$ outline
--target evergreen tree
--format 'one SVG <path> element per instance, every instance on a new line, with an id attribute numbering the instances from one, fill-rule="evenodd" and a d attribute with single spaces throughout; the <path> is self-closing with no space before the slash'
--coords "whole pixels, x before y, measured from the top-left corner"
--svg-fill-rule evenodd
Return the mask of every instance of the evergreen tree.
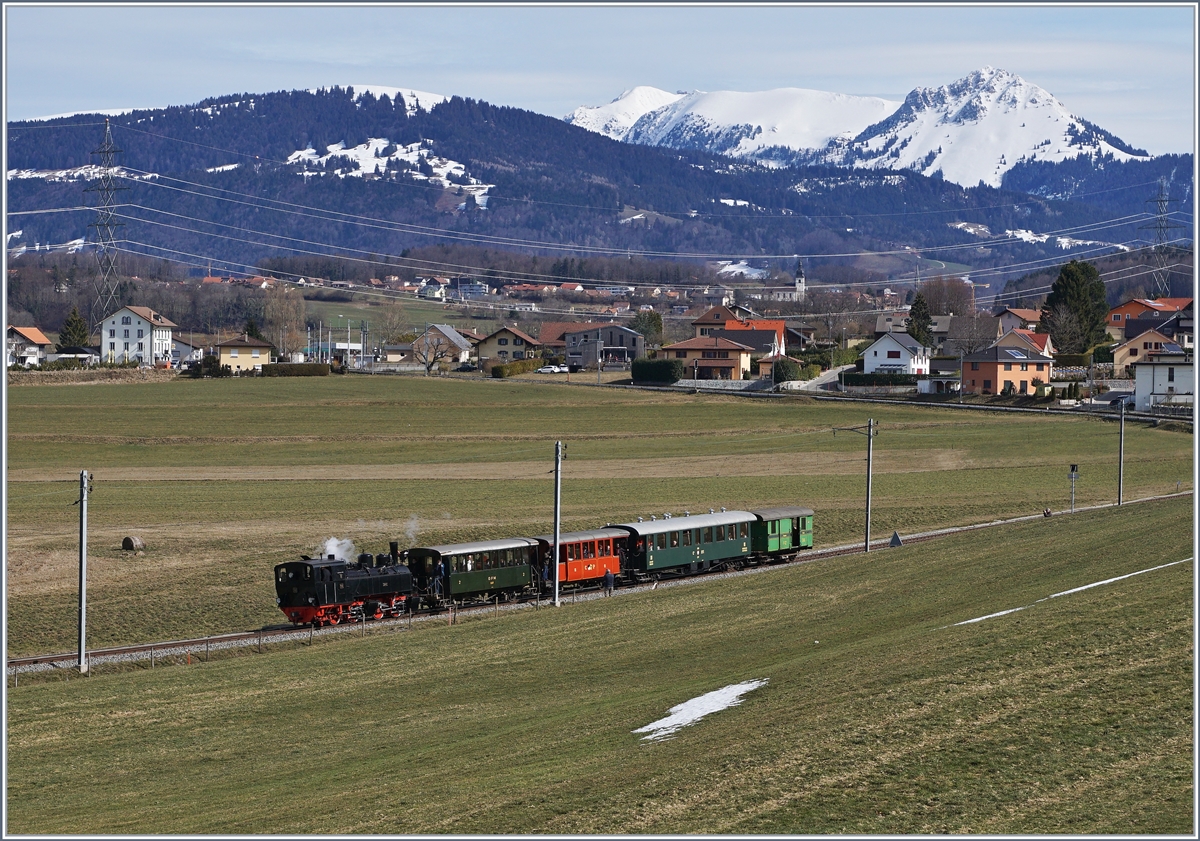
<path id="1" fill-rule="evenodd" d="M 905 323 L 908 334 L 925 347 L 930 347 L 932 343 L 931 327 L 932 319 L 929 308 L 923 293 L 918 291 L 911 306 L 910 315 Z"/>
<path id="2" fill-rule="evenodd" d="M 85 347 L 89 345 L 90 334 L 86 323 L 79 313 L 77 307 L 73 307 L 66 319 L 60 332 L 57 347 L 58 352 L 63 352 L 64 348 L 71 347 Z"/>
<path id="3" fill-rule="evenodd" d="M 1055 345 L 1061 352 L 1082 353 L 1105 339 L 1108 310 L 1105 287 L 1098 270 L 1090 263 L 1072 260 L 1061 269 L 1042 308 L 1040 324 L 1043 330 L 1049 333 Z M 1077 329 L 1065 331 L 1066 322 L 1074 320 Z"/>
<path id="4" fill-rule="evenodd" d="M 247 322 L 244 331 L 247 336 L 265 341 L 266 340 L 257 324 L 255 319 L 252 316 Z"/>
<path id="5" fill-rule="evenodd" d="M 663 321 L 660 313 L 652 311 L 640 311 L 634 316 L 629 325 L 630 328 L 642 334 L 648 344 L 656 344 L 661 342 L 663 334 Z"/>

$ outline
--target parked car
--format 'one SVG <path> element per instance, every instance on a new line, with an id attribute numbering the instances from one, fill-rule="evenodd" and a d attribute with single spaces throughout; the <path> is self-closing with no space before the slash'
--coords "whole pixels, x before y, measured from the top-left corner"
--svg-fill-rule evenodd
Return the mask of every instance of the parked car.
<path id="1" fill-rule="evenodd" d="M 478 370 L 478 366 L 472 363 L 464 363 L 454 369 L 456 373 L 457 372 L 473 372 Z"/>
<path id="2" fill-rule="evenodd" d="M 546 365 L 536 370 L 536 373 L 545 374 L 560 373 L 562 371 L 558 365 Z"/>

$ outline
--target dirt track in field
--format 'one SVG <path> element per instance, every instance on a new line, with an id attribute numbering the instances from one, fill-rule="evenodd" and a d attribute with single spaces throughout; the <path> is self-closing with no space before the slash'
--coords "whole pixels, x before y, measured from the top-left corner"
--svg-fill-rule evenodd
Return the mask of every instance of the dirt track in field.
<path id="1" fill-rule="evenodd" d="M 446 479 L 451 480 L 551 480 L 554 466 L 548 461 L 514 462 L 416 463 L 385 465 L 293 465 L 165 467 L 149 469 L 142 467 L 101 467 L 92 472 L 98 481 L 293 481 L 316 480 L 373 481 Z M 854 473 L 865 469 L 865 453 L 783 453 L 652 459 L 565 460 L 562 474 L 569 479 L 591 479 L 635 476 L 645 478 L 679 478 Z M 874 470 L 897 473 L 958 470 L 967 465 L 962 453 L 947 449 L 922 451 L 919 460 L 903 453 L 879 453 L 875 459 Z M 8 482 L 78 481 L 78 472 L 25 468 L 8 471 Z"/>

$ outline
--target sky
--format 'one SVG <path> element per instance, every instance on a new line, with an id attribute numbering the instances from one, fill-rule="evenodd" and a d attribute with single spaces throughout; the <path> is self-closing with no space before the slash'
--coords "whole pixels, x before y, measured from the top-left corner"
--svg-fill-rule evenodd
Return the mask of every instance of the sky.
<path id="1" fill-rule="evenodd" d="M 795 87 L 900 100 L 915 87 L 946 85 L 985 65 L 1005 69 L 1049 91 L 1073 112 L 1152 154 L 1189 152 L 1195 147 L 1196 6 L 1192 4 L 1027 6 L 929 5 L 558 5 L 554 6 L 365 4 L 356 6 L 135 4 L 127 6 L 4 3 L 5 118 L 11 121 L 73 112 L 190 104 L 211 96 L 353 84 L 376 84 L 470 97 L 563 118 L 578 106 L 603 104 L 638 84 L 676 91 L 753 91 Z"/>

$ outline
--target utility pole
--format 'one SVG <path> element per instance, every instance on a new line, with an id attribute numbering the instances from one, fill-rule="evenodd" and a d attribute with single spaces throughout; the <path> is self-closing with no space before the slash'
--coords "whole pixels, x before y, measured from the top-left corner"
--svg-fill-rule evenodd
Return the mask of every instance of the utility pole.
<path id="1" fill-rule="evenodd" d="M 1120 402 L 1119 453 L 1118 488 L 1118 506 L 1123 505 L 1123 470 L 1124 448 L 1125 426 L 1125 414 L 1126 408 L 1125 401 L 1123 398 Z"/>
<path id="2" fill-rule="evenodd" d="M 836 428 L 832 431 L 836 437 L 836 431 L 849 431 L 867 435 L 867 465 L 864 552 L 869 552 L 870 544 L 871 511 L 872 495 L 872 478 L 873 438 L 879 433 L 875 427 L 873 419 L 869 419 L 866 427 Z"/>
<path id="3" fill-rule="evenodd" d="M 79 651 L 78 667 L 81 674 L 88 674 L 88 663 L 86 655 L 86 573 L 87 551 L 87 502 L 89 475 L 87 470 L 82 470 L 80 476 L 80 497 L 76 504 L 80 504 L 79 551 Z"/>
<path id="4" fill-rule="evenodd" d="M 555 489 L 554 512 L 554 541 L 552 562 L 554 570 L 554 607 L 560 606 L 559 556 L 560 552 L 561 498 L 561 470 L 564 446 L 561 441 L 557 441 L 555 449 Z"/>

